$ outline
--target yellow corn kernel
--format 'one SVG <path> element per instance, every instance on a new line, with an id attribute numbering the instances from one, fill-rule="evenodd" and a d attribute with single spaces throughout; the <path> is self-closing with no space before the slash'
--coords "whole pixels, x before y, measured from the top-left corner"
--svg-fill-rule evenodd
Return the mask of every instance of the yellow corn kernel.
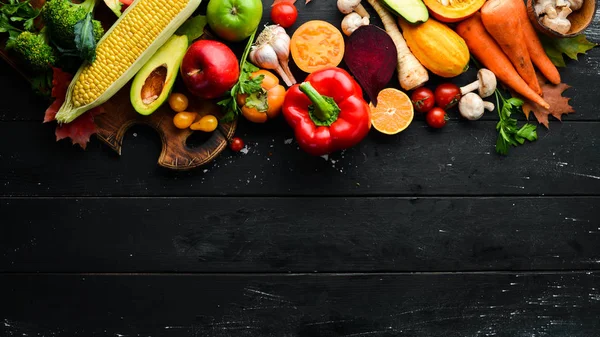
<path id="1" fill-rule="evenodd" d="M 96 49 L 96 61 L 84 67 L 73 88 L 72 104 L 76 108 L 92 103 L 106 91 L 111 84 L 118 80 L 152 43 L 155 39 L 181 11 L 186 7 L 190 0 L 174 0 L 170 1 L 158 0 L 138 0 L 133 6 L 128 13 L 109 34 L 98 45 Z"/>

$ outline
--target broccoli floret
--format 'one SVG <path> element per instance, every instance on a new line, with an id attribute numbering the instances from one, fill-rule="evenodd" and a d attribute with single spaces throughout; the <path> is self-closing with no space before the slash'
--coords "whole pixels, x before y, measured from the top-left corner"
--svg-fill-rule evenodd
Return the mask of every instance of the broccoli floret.
<path id="1" fill-rule="evenodd" d="M 42 10 L 42 18 L 45 24 L 48 28 L 50 39 L 59 46 L 64 49 L 72 50 L 76 48 L 75 39 L 75 25 L 93 11 L 97 0 L 86 0 L 79 4 L 72 3 L 71 0 L 48 0 L 45 4 Z M 92 20 L 94 34 L 94 38 L 97 43 L 105 32 L 99 20 Z"/>
<path id="2" fill-rule="evenodd" d="M 47 43 L 46 37 L 43 31 L 38 34 L 25 31 L 19 34 L 16 38 L 11 41 L 10 48 L 17 53 L 21 60 L 25 61 L 32 71 L 37 72 L 45 71 L 50 69 L 50 67 L 55 65 L 57 61 L 55 50 Z"/>

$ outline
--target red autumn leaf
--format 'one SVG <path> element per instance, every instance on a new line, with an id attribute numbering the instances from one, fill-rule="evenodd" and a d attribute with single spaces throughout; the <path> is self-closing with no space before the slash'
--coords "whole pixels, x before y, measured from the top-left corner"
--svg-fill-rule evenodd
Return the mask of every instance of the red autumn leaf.
<path id="1" fill-rule="evenodd" d="M 97 127 L 94 121 L 94 116 L 95 116 L 104 112 L 102 106 L 100 106 L 84 113 L 73 121 L 69 123 L 62 124 L 57 126 L 55 133 L 57 142 L 58 141 L 65 138 L 71 138 L 73 145 L 78 144 L 81 148 L 86 149 L 86 146 L 89 141 L 91 135 L 95 134 L 97 131 Z"/>
<path id="2" fill-rule="evenodd" d="M 562 96 L 562 93 L 570 87 L 568 84 L 562 83 L 555 85 L 547 82 L 543 77 L 538 74 L 538 79 L 541 85 L 544 100 L 551 106 L 548 110 L 535 103 L 525 100 L 523 107 L 523 111 L 528 119 L 530 112 L 533 112 L 539 123 L 544 125 L 548 129 L 549 125 L 548 115 L 552 115 L 561 122 L 563 113 L 564 114 L 574 113 L 575 111 L 572 106 L 569 105 L 570 98 Z"/>
<path id="3" fill-rule="evenodd" d="M 57 141 L 67 138 L 71 138 L 73 144 L 78 144 L 81 148 L 85 149 L 91 135 L 97 133 L 97 128 L 93 117 L 104 112 L 102 105 L 84 113 L 73 121 L 69 123 L 57 125 L 55 132 Z M 53 68 L 52 92 L 51 95 L 55 100 L 45 112 L 44 123 L 54 121 L 56 114 L 64 102 L 70 82 L 72 79 L 72 75 L 57 68 Z"/>
<path id="4" fill-rule="evenodd" d="M 53 68 L 53 75 L 51 96 L 56 99 L 45 112 L 44 123 L 56 120 L 55 119 L 55 116 L 58 111 L 62 105 L 64 101 L 70 82 L 73 76 L 70 74 L 61 70 L 60 68 Z"/>

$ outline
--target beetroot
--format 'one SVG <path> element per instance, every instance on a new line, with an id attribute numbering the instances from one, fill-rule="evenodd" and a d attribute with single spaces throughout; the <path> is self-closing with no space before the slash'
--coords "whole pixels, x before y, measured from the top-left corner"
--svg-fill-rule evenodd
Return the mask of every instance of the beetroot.
<path id="1" fill-rule="evenodd" d="M 350 71 L 367 94 L 370 100 L 375 104 L 377 103 L 377 95 L 388 83 L 391 79 L 397 65 L 397 50 L 393 41 L 389 35 L 382 29 L 373 25 L 368 25 L 357 28 L 347 39 L 344 57 L 345 63 Z"/>

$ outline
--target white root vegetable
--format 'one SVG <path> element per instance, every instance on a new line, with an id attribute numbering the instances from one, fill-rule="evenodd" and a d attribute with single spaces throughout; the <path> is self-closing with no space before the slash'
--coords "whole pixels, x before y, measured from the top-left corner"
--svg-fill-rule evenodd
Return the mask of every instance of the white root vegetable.
<path id="1" fill-rule="evenodd" d="M 411 90 L 421 86 L 429 80 L 429 75 L 426 69 L 417 59 L 410 50 L 398 27 L 398 25 L 392 14 L 379 3 L 378 0 L 368 0 L 369 4 L 372 6 L 379 16 L 383 24 L 386 31 L 392 39 L 397 49 L 398 62 L 397 69 L 399 83 L 404 90 Z"/>
<path id="2" fill-rule="evenodd" d="M 362 26 L 369 25 L 370 21 L 368 17 L 361 17 L 357 12 L 353 12 L 346 15 L 341 23 L 341 27 L 343 32 L 346 36 L 350 36 L 355 30 Z"/>

